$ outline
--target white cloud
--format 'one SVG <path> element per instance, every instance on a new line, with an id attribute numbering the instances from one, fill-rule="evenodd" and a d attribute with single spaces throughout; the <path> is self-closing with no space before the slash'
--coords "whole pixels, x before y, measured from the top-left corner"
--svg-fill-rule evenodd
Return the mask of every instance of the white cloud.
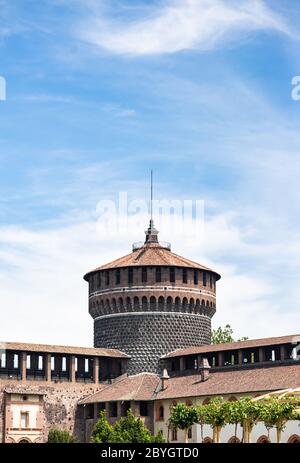
<path id="1" fill-rule="evenodd" d="M 263 0 L 171 0 L 159 7 L 155 6 L 149 13 L 149 7 L 145 10 L 146 17 L 134 21 L 128 22 L 107 19 L 104 15 L 98 12 L 94 18 L 87 21 L 80 29 L 79 33 L 82 39 L 111 52 L 119 54 L 138 55 L 146 55 L 166 53 L 172 53 L 187 49 L 209 50 L 220 44 L 226 43 L 250 32 L 260 30 L 272 30 L 289 34 L 289 30 L 283 19 L 266 5 Z"/>

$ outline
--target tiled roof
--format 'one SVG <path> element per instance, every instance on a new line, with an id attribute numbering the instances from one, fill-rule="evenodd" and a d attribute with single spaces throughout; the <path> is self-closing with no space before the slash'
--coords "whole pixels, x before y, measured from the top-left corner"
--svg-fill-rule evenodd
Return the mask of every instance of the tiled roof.
<path id="1" fill-rule="evenodd" d="M 124 376 L 109 385 L 104 386 L 101 390 L 80 401 L 79 403 L 83 404 L 99 402 L 137 400 L 151 400 L 156 389 L 160 381 L 159 377 L 157 375 L 149 373 L 143 373 L 132 376 Z"/>
<path id="2" fill-rule="evenodd" d="M 256 339 L 249 340 L 231 343 L 217 344 L 211 344 L 207 345 L 190 347 L 186 348 L 178 349 L 167 354 L 161 358 L 171 358 L 181 356 L 193 355 L 207 353 L 211 353 L 220 351 L 224 351 L 240 349 L 244 349 L 256 347 L 269 346 L 285 344 L 296 343 L 300 343 L 300 334 L 296 335 L 292 335 L 279 337 L 272 337 L 268 338 Z"/>
<path id="3" fill-rule="evenodd" d="M 276 366 L 265 368 L 242 369 L 210 373 L 208 379 L 202 383 L 200 375 L 190 375 L 170 378 L 166 389 L 158 393 L 156 398 L 159 399 L 219 395 L 232 394 L 243 394 L 270 391 L 291 388 L 295 388 L 300 386 L 300 364 L 292 364 L 294 365 Z"/>
<path id="4" fill-rule="evenodd" d="M 79 402 L 81 404 L 100 402 L 131 400 L 176 399 L 191 397 L 212 396 L 219 396 L 231 394 L 247 394 L 260 393 L 290 388 L 300 387 L 300 363 L 290 365 L 265 367 L 261 368 L 244 368 L 210 373 L 207 381 L 201 381 L 201 375 L 188 375 L 169 378 L 166 390 L 160 390 L 160 378 L 156 375 L 148 373 L 143 373 L 133 376 L 123 377 L 112 384 L 103 386 L 102 389 Z"/>
<path id="5" fill-rule="evenodd" d="M 127 354 L 115 349 L 94 348 L 88 347 L 84 347 L 62 346 L 57 345 L 35 344 L 30 343 L 8 342 L 2 343 L 0 345 L 1 349 L 30 352 L 49 353 L 69 354 L 80 355 L 108 357 L 123 358 L 130 358 Z"/>
<path id="6" fill-rule="evenodd" d="M 218 279 L 220 279 L 220 275 L 208 268 L 195 262 L 180 256 L 163 247 L 156 243 L 149 243 L 127 255 L 117 259 L 109 263 L 95 269 L 85 275 L 85 279 L 90 273 L 101 270 L 132 266 L 172 266 L 193 268 L 202 270 L 213 271 Z"/>
<path id="7" fill-rule="evenodd" d="M 7 393 L 13 394 L 28 395 L 45 395 L 48 393 L 45 391 L 38 390 L 34 389 L 18 388 L 5 387 L 3 390 Z"/>

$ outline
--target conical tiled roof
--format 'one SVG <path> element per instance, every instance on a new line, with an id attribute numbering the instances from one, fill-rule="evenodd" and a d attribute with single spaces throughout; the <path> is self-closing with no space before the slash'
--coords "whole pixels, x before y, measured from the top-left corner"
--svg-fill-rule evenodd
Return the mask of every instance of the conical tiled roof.
<path id="1" fill-rule="evenodd" d="M 202 265 L 171 252 L 168 248 L 164 247 L 158 243 L 145 243 L 143 246 L 127 255 L 126 255 L 111 262 L 101 266 L 84 275 L 86 280 L 87 275 L 96 271 L 123 267 L 138 266 L 169 266 L 184 267 L 214 272 L 217 278 L 217 280 L 220 279 L 220 275 L 211 269 Z"/>

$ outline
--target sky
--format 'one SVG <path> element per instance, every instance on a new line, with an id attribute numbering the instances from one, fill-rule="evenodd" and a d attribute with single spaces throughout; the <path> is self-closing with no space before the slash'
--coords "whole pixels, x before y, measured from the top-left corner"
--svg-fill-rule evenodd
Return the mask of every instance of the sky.
<path id="1" fill-rule="evenodd" d="M 204 201 L 204 234 L 201 240 L 193 239 L 170 226 L 160 227 L 160 239 L 172 242 L 172 251 L 213 268 L 223 276 L 217 285 L 217 312 L 213 320 L 213 328 L 230 323 L 236 336 L 255 338 L 299 333 L 300 265 L 300 102 L 292 98 L 292 79 L 300 74 L 300 4 L 291 0 L 33 0 L 0 0 L 0 75 L 6 80 L 6 101 L 0 101 L 0 336 L 1 341 L 20 341 L 80 345 L 93 345 L 92 318 L 88 315 L 87 285 L 82 277 L 87 271 L 130 252 L 132 242 L 142 240 L 148 223 L 148 215 L 138 211 L 139 226 L 130 215 L 128 228 L 118 233 L 102 231 L 99 201 L 108 200 L 117 203 L 119 192 L 126 192 L 129 200 L 149 200 L 149 170 L 154 169 L 154 194 L 157 199 Z"/>

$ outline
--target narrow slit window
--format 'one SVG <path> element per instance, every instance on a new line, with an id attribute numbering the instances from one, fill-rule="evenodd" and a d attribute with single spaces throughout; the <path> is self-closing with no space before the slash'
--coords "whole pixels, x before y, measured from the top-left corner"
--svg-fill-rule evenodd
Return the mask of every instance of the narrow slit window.
<path id="1" fill-rule="evenodd" d="M 156 267 L 156 282 L 161 282 L 161 267 Z"/>
<path id="2" fill-rule="evenodd" d="M 176 268 L 172 267 L 170 269 L 170 282 L 173 283 L 175 282 L 175 269 Z"/>
<path id="3" fill-rule="evenodd" d="M 187 275 L 187 269 L 185 268 L 183 268 L 182 273 L 182 281 L 183 283 L 187 283 L 188 278 Z"/>
<path id="4" fill-rule="evenodd" d="M 142 267 L 142 282 L 145 283 L 147 282 L 147 267 Z"/>
<path id="5" fill-rule="evenodd" d="M 198 270 L 194 270 L 194 285 L 198 285 Z"/>
<path id="6" fill-rule="evenodd" d="M 133 269 L 134 268 L 130 267 L 128 269 L 128 283 L 130 286 L 133 282 Z"/>

